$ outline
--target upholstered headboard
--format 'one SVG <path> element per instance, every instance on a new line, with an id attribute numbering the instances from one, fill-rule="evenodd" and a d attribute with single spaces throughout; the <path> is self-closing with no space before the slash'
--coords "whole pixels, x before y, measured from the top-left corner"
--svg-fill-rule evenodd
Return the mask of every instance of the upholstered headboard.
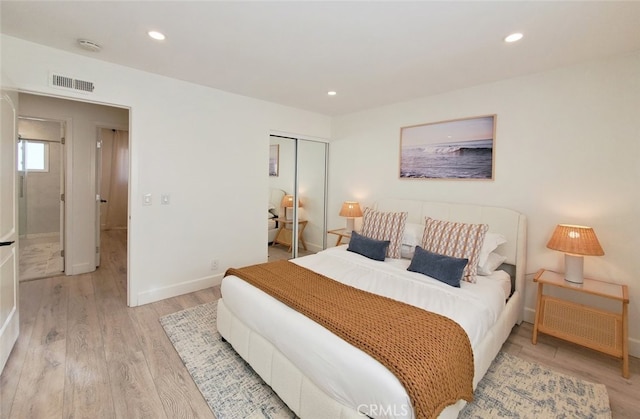
<path id="1" fill-rule="evenodd" d="M 527 224 L 525 215 L 513 210 L 505 208 L 479 205 L 396 199 L 382 199 L 375 204 L 374 208 L 380 211 L 402 211 L 408 213 L 407 222 L 425 224 L 425 217 L 442 220 L 479 224 L 488 224 L 489 232 L 500 233 L 506 237 L 507 241 L 494 251 L 508 258 L 505 263 L 515 266 L 514 283 L 515 289 L 524 294 L 525 283 L 526 261 Z"/>

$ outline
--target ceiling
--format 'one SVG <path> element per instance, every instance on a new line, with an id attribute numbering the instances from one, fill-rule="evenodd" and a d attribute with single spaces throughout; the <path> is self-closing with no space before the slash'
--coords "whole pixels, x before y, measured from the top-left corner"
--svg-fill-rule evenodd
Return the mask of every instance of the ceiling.
<path id="1" fill-rule="evenodd" d="M 640 50 L 640 2 L 591 1 L 587 2 L 486 2 L 482 1 L 460 2 L 336 2 L 150 1 L 51 1 L 43 2 L 2 0 L 0 4 L 0 31 L 5 34 L 78 54 L 239 94 L 333 116 L 340 115 L 507 78 L 543 71 L 584 61 Z M 86 52 L 76 44 L 79 38 L 88 39 L 102 46 L 101 52 Z M 524 33 L 524 39 L 512 45 L 502 41 L 505 36 L 516 31 Z M 164 41 L 154 41 L 146 35 L 152 28 L 167 35 Z M 329 90 L 337 91 L 337 96 L 327 96 Z M 76 75 L 91 80 L 91 74 Z"/>

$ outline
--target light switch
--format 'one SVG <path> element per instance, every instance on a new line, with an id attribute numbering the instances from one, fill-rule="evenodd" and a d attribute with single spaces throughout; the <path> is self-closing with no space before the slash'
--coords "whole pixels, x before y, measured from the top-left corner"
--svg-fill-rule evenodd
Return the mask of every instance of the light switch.
<path id="1" fill-rule="evenodd" d="M 164 205 L 169 205 L 170 201 L 170 195 L 168 194 L 162 194 L 161 197 L 161 204 Z"/>
<path id="2" fill-rule="evenodd" d="M 148 193 L 150 194 L 144 194 L 143 197 L 143 205 L 148 206 L 152 205 L 152 194 Z"/>

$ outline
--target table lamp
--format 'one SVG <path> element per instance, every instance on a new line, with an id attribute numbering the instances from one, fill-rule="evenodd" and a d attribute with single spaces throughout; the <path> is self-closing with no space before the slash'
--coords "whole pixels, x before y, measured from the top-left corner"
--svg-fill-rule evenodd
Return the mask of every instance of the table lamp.
<path id="1" fill-rule="evenodd" d="M 583 264 L 584 260 L 583 256 L 600 256 L 605 254 L 599 242 L 593 229 L 590 227 L 562 224 L 556 226 L 551 238 L 547 244 L 547 248 L 565 253 L 565 280 L 573 283 L 582 284 L 584 279 L 583 272 Z"/>
<path id="2" fill-rule="evenodd" d="M 354 201 L 345 201 L 342 206 L 339 215 L 347 218 L 347 222 L 346 231 L 350 232 L 354 230 L 354 223 L 355 223 L 354 219 L 357 217 L 362 217 L 363 215 L 359 203 Z"/>
<path id="3" fill-rule="evenodd" d="M 284 208 L 285 212 L 285 219 L 288 220 L 292 220 L 293 218 L 293 214 L 291 208 L 293 208 L 294 204 L 294 195 L 290 195 L 286 194 L 283 198 L 281 202 L 281 206 Z M 299 200 L 298 203 L 298 208 L 302 207 L 302 206 Z"/>

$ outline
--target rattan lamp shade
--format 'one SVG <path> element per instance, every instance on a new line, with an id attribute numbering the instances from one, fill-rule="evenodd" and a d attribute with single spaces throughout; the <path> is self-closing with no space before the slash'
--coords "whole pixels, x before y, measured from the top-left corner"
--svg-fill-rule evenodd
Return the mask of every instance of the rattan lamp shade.
<path id="1" fill-rule="evenodd" d="M 599 242 L 593 229 L 590 227 L 562 224 L 556 226 L 551 238 L 547 244 L 548 248 L 566 253 L 587 256 L 600 256 L 605 254 Z"/>
<path id="2" fill-rule="evenodd" d="M 351 218 L 362 217 L 363 215 L 359 203 L 354 201 L 345 201 L 342 206 L 339 215 L 344 217 Z"/>
<path id="3" fill-rule="evenodd" d="M 342 206 L 339 215 L 347 218 L 347 223 L 346 230 L 349 232 L 353 231 L 355 223 L 354 218 L 360 217 L 364 216 L 363 215 L 362 211 L 358 202 L 352 201 L 345 201 Z"/>
<path id="4" fill-rule="evenodd" d="M 281 203 L 282 207 L 286 208 L 290 208 L 293 207 L 293 195 L 285 195 L 283 198 Z"/>
<path id="5" fill-rule="evenodd" d="M 560 224 L 556 226 L 551 238 L 547 244 L 548 248 L 559 251 L 564 252 L 565 256 L 565 280 L 572 283 L 582 284 L 584 280 L 583 269 L 583 256 L 600 256 L 605 254 L 597 238 L 593 229 L 589 227 L 563 224 Z"/>

